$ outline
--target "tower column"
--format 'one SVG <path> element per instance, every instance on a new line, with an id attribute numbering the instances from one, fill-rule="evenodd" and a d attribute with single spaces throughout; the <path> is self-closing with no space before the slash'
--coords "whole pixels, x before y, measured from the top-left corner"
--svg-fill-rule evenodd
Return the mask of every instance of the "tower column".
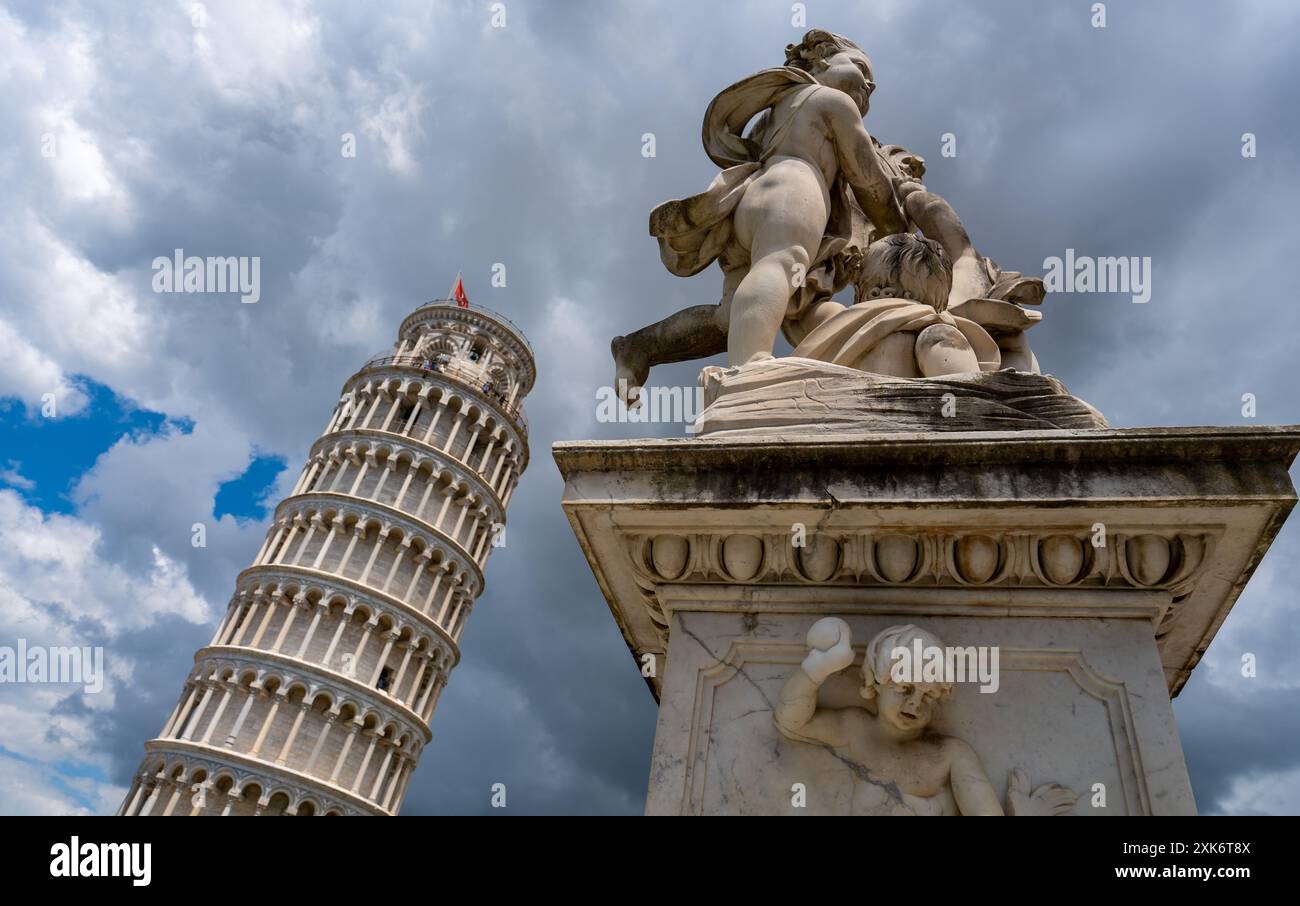
<path id="1" fill-rule="evenodd" d="M 278 690 L 272 696 L 271 705 L 250 751 L 251 755 L 255 756 L 259 755 L 275 719 L 280 706 L 284 699 Z"/>
<path id="2" fill-rule="evenodd" d="M 310 710 L 310 704 L 304 699 L 299 705 L 299 709 L 288 734 L 275 760 L 277 764 L 285 765 L 287 757 L 291 750 L 306 715 Z"/>
<path id="3" fill-rule="evenodd" d="M 364 756 L 352 783 L 349 788 L 351 792 L 356 793 L 366 772 L 378 742 L 379 736 L 374 731 L 362 730 L 363 735 L 369 736 L 369 742 Z"/>
<path id="4" fill-rule="evenodd" d="M 199 692 L 199 684 L 195 682 L 190 692 L 189 697 L 180 713 L 180 718 L 183 723 L 185 721 L 192 705 Z M 161 735 L 169 736 L 181 729 L 179 726 L 169 726 L 167 730 Z"/>
<path id="5" fill-rule="evenodd" d="M 414 709 L 414 697 L 419 691 L 421 681 L 432 661 L 431 657 L 425 656 L 421 658 L 419 666 L 414 678 L 411 689 L 407 696 L 400 698 L 406 705 Z"/>
<path id="6" fill-rule="evenodd" d="M 312 749 L 311 754 L 303 770 L 304 773 L 311 775 L 325 743 L 337 721 L 337 713 L 327 712 L 325 716 L 325 725 Z"/>
<path id="7" fill-rule="evenodd" d="M 315 633 L 323 616 L 326 611 L 326 605 L 322 602 L 318 602 L 314 608 L 313 618 L 306 633 L 295 654 L 295 658 L 302 660 L 308 650 Z"/>
<path id="8" fill-rule="evenodd" d="M 341 523 L 340 519 L 336 517 L 332 522 L 330 530 L 326 538 L 312 563 L 312 569 L 319 569 L 325 558 L 329 549 L 337 534 L 337 531 Z"/>
<path id="9" fill-rule="evenodd" d="M 235 723 L 227 737 L 224 743 L 226 747 L 233 748 L 251 709 L 252 704 L 261 695 L 261 690 L 250 686 L 247 692 L 245 701 Z"/>
<path id="10" fill-rule="evenodd" d="M 186 698 L 184 689 L 181 697 L 171 715 L 160 733 L 160 737 L 166 737 L 170 735 L 173 729 L 175 723 L 180 715 L 189 708 L 197 691 L 197 687 L 190 691 L 188 699 Z"/>
<path id="11" fill-rule="evenodd" d="M 222 697 L 218 705 L 217 709 L 209 723 L 206 731 L 200 741 L 203 745 L 209 743 L 214 731 L 219 723 L 230 700 L 232 692 L 228 686 L 223 692 Z"/>
<path id="12" fill-rule="evenodd" d="M 328 782 L 332 784 L 336 783 L 340 772 L 343 766 L 346 762 L 347 756 L 355 740 L 358 733 L 361 727 L 354 721 L 350 722 L 348 735 L 344 742 L 331 773 Z"/>

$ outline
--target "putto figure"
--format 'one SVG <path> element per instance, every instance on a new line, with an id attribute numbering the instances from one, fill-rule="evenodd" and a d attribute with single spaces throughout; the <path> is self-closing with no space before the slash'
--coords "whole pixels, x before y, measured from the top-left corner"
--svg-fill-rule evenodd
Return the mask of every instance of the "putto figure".
<path id="1" fill-rule="evenodd" d="M 942 642 L 932 634 L 913 625 L 892 626 L 877 634 L 868 645 L 862 665 L 862 697 L 875 704 L 875 714 L 860 708 L 817 708 L 817 691 L 829 676 L 853 664 L 850 626 L 842 619 L 828 616 L 814 624 L 806 637 L 811 652 L 783 687 L 773 721 L 780 732 L 792 740 L 829 747 L 853 772 L 852 815 L 1058 815 L 1072 810 L 1078 795 L 1057 783 L 1044 784 L 1029 794 L 1026 776 L 1018 768 L 1009 774 L 1005 813 L 976 752 L 963 740 L 935 732 L 929 727 L 939 705 L 951 696 L 953 683 L 895 682 L 891 672 L 898 651 L 920 641 L 922 648 L 943 648 Z"/>
<path id="2" fill-rule="evenodd" d="M 724 273 L 721 305 L 688 308 L 634 336 L 614 340 L 617 378 L 639 388 L 653 363 L 682 360 L 715 354 L 719 330 L 725 331 L 729 365 L 736 366 L 771 357 L 777 333 L 786 319 L 797 320 L 813 300 L 840 290 L 851 282 L 853 259 L 873 236 L 902 232 L 908 226 L 889 169 L 863 123 L 875 85 L 869 58 L 852 40 L 816 28 L 786 50 L 786 66 L 761 71 L 726 89 L 709 104 L 702 133 L 706 152 L 723 170 L 703 194 L 662 204 L 650 214 L 650 232 L 658 239 L 663 262 L 674 275 L 691 276 L 718 260 Z M 758 115 L 747 136 L 742 130 Z"/>
<path id="3" fill-rule="evenodd" d="M 885 237 L 920 230 L 943 247 L 951 263 L 951 297 L 934 305 L 938 311 L 980 298 L 967 314 L 987 326 L 998 348 L 993 355 L 959 355 L 960 362 L 979 360 L 983 371 L 1007 366 L 1037 372 L 1037 364 L 1024 341 L 1023 330 L 1038 320 L 1018 307 L 1042 301 L 1042 281 L 1006 272 L 976 253 L 950 205 L 920 185 L 925 162 L 897 145 L 881 145 L 863 126 L 875 84 L 869 57 L 850 39 L 816 28 L 786 49 L 786 66 L 761 71 L 725 89 L 707 107 L 702 134 L 705 151 L 722 170 L 703 194 L 659 204 L 650 215 L 650 233 L 658 240 L 662 262 L 675 276 L 692 276 L 717 261 L 724 273 L 720 304 L 692 306 L 611 343 L 620 397 L 634 398 L 653 365 L 708 357 L 726 351 L 732 369 L 771 358 L 778 330 L 794 347 L 844 308 L 830 297 L 857 280 L 867 247 Z"/>

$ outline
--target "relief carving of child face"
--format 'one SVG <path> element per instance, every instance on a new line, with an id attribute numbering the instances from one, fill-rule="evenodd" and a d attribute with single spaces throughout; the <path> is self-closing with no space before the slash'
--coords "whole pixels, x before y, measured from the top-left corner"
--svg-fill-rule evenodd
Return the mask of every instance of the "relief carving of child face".
<path id="1" fill-rule="evenodd" d="M 909 734 L 920 732 L 928 726 L 943 695 L 943 686 L 927 683 L 914 683 L 900 684 L 888 682 L 877 687 L 878 717 L 897 730 Z"/>

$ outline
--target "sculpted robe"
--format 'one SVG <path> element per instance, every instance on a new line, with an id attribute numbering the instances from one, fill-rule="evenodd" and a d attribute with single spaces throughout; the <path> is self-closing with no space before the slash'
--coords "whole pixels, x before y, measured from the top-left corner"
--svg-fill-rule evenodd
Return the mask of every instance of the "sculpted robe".
<path id="1" fill-rule="evenodd" d="M 902 331 L 917 332 L 931 325 L 943 323 L 957 328 L 971 344 L 982 371 L 995 371 L 1001 367 L 1001 353 L 996 343 L 987 331 L 975 321 L 945 312 L 938 312 L 929 304 L 907 299 L 886 298 L 867 300 L 850 306 L 815 329 L 794 349 L 792 355 L 857 368 L 867 354 L 887 336 Z"/>

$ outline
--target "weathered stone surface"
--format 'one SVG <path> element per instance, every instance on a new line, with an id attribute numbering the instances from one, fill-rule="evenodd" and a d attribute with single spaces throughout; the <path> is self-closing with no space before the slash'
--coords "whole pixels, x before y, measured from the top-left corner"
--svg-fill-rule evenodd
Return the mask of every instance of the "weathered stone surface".
<path id="1" fill-rule="evenodd" d="M 737 369 L 706 371 L 705 409 L 695 424 L 697 436 L 762 436 L 791 433 L 830 435 L 850 431 L 870 432 L 933 431 L 1006 431 L 1107 428 L 1107 422 L 1098 410 L 1070 394 L 1059 380 L 1051 376 L 1010 370 L 914 379 L 891 377 L 809 359 L 789 357 L 768 360 Z"/>
<path id="2" fill-rule="evenodd" d="M 1022 768 L 1033 788 L 1054 780 L 1082 796 L 1069 815 L 1190 814 L 1195 810 L 1174 719 L 1151 642 L 1149 625 L 1135 619 L 1084 619 L 900 615 L 883 600 L 875 608 L 846 606 L 840 599 L 833 610 L 853 626 L 854 659 L 849 668 L 831 675 L 818 693 L 818 709 L 843 710 L 859 721 L 871 720 L 870 706 L 857 691 L 866 641 L 893 623 L 912 622 L 936 633 L 949 645 L 997 646 L 1000 650 L 1000 689 L 984 695 L 972 683 L 959 684 L 930 724 L 935 733 L 962 740 L 974 750 L 999 802 L 1006 799 L 1010 771 Z M 948 795 L 889 797 L 890 785 L 904 792 L 912 764 L 900 762 L 905 776 L 834 746 L 802 743 L 785 737 L 774 720 L 785 687 L 807 653 L 804 636 L 827 609 L 797 615 L 786 610 L 698 609 L 683 599 L 672 609 L 673 642 L 662 691 L 646 809 L 651 814 L 954 814 Z M 1095 783 L 1106 786 L 1106 806 L 1093 807 L 1089 798 Z M 803 784 L 808 803 L 802 809 L 792 803 L 794 784 Z M 874 788 L 887 795 L 861 801 Z"/>
<path id="3" fill-rule="evenodd" d="M 850 625 L 857 666 L 866 642 L 888 627 L 912 623 L 952 645 L 994 647 L 1001 651 L 1001 687 L 992 695 L 960 683 L 930 723 L 935 732 L 973 750 L 997 801 L 1010 805 L 1052 781 L 1082 795 L 1071 814 L 1181 814 L 1195 811 L 1169 698 L 1181 689 L 1296 500 L 1288 470 L 1300 445 L 1300 428 L 1171 428 L 941 433 L 849 433 L 561 443 L 553 451 L 566 480 L 564 507 L 631 652 L 661 704 L 646 811 L 653 813 L 794 813 L 792 785 L 803 783 L 811 813 L 946 814 L 954 788 L 861 754 L 872 750 L 793 738 L 774 721 L 785 689 L 811 661 L 809 629 L 828 616 Z M 829 672 L 817 692 L 816 709 L 867 708 L 851 668 Z M 878 718 L 842 712 L 859 735 L 878 725 Z M 898 786 L 900 796 L 875 796 L 861 784 L 875 780 Z M 1090 793 L 1099 782 L 1107 791 L 1105 807 L 1094 807 Z M 1016 767 L 1026 772 L 1018 794 L 1006 781 Z M 1037 802 L 1066 803 L 1049 788 Z"/>

